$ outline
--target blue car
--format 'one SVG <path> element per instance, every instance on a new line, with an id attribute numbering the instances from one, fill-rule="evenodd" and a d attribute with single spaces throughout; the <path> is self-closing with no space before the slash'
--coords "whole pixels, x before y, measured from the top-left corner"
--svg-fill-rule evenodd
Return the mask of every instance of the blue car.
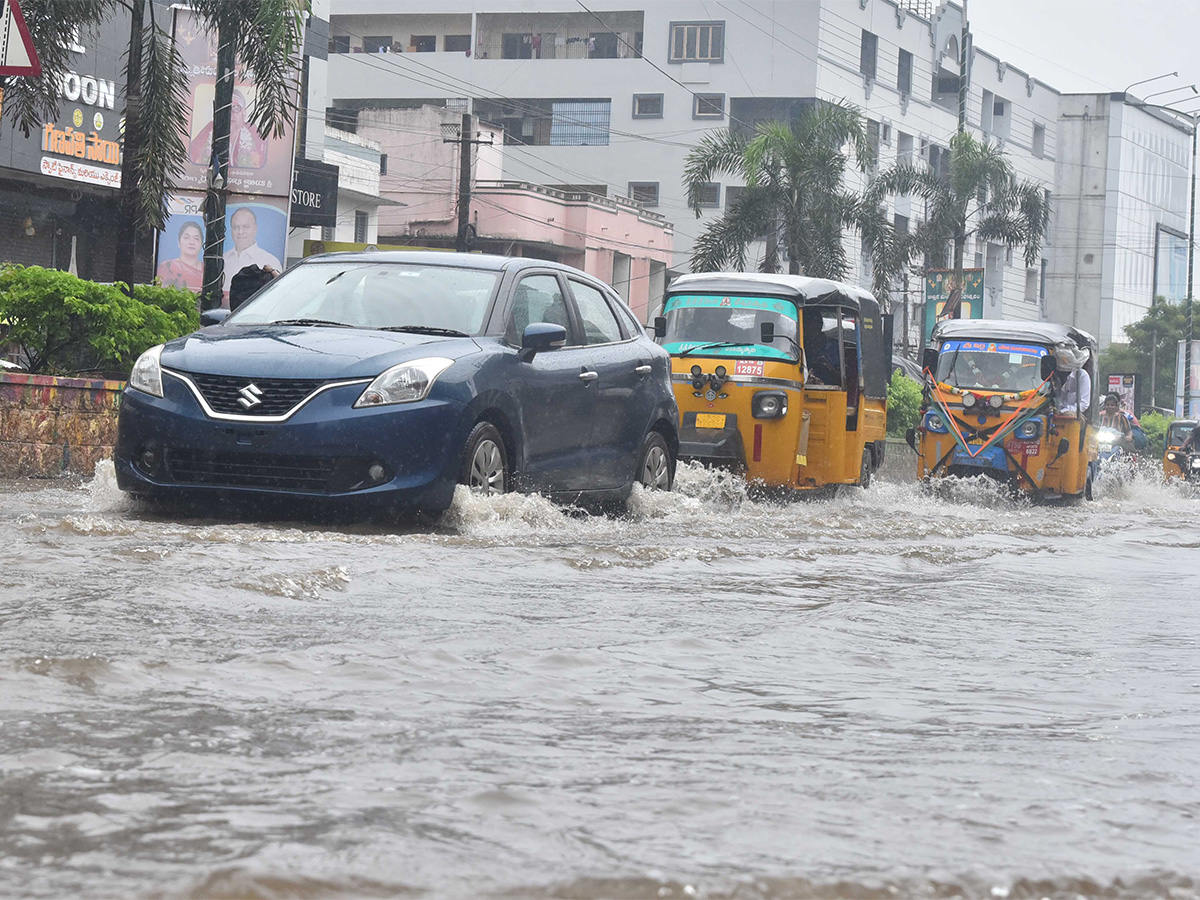
<path id="1" fill-rule="evenodd" d="M 569 502 L 626 500 L 634 483 L 669 491 L 675 473 L 678 413 L 670 382 L 670 357 L 651 340 L 612 288 L 578 270 L 539 260 L 431 252 L 370 252 L 326 255 L 307 260 L 271 282 L 232 315 L 199 331 L 149 350 L 136 361 L 122 401 L 115 457 L 118 486 L 126 492 L 158 499 L 232 498 L 310 500 L 369 513 L 416 509 L 436 512 L 450 506 L 456 483 L 487 494 L 513 490 L 542 492 Z M 202 315 L 210 323 L 224 311 Z"/>

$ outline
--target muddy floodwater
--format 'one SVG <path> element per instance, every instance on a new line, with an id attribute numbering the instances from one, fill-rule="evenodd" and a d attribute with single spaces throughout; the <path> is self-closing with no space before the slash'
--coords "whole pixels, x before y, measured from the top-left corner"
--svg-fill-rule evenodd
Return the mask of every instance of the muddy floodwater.
<path id="1" fill-rule="evenodd" d="M 749 501 L 735 484 L 698 470 L 682 470 L 677 494 L 636 497 L 629 518 L 575 517 L 536 497 L 461 498 L 439 525 L 422 529 L 174 518 L 125 503 L 104 466 L 92 481 L 0 483 L 0 897 L 254 897 L 597 898 L 1197 897 L 1200 883 L 1200 497 L 1137 479 L 1078 506 L 1033 508 L 972 484 L 932 497 L 914 485 L 880 484 L 830 500 L 782 505 Z"/>

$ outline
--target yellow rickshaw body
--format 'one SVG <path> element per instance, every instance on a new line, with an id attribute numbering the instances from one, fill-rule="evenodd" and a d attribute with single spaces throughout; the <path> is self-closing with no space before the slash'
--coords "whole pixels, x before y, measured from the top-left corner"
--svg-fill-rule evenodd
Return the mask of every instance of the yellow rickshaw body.
<path id="1" fill-rule="evenodd" d="M 921 480 L 982 475 L 1006 482 L 1019 491 L 1043 499 L 1088 495 L 1098 467 L 1097 427 L 1090 414 L 1096 407 L 1096 379 L 1092 377 L 1091 409 L 1083 413 L 1056 409 L 1051 379 L 1041 373 L 1006 390 L 938 381 L 934 376 L 936 362 L 947 348 L 997 354 L 1001 357 L 1029 359 L 1020 352 L 1009 355 L 1007 350 L 1040 350 L 1053 361 L 1056 353 L 1076 353 L 1088 359 L 1083 368 L 1095 367 L 1095 341 L 1083 332 L 1049 323 L 956 320 L 935 327 L 926 364 L 926 398 L 918 425 L 909 435 L 909 442 L 917 454 L 917 473 Z"/>
<path id="2" fill-rule="evenodd" d="M 1184 471 L 1183 465 L 1188 461 L 1188 457 L 1182 451 L 1182 445 L 1193 428 L 1198 424 L 1196 420 L 1187 420 L 1181 419 L 1171 423 L 1167 431 L 1162 459 L 1163 473 L 1164 480 L 1179 479 L 1187 480 L 1191 474 Z"/>
<path id="3" fill-rule="evenodd" d="M 859 288 L 819 279 L 724 273 L 684 276 L 674 281 L 663 305 L 673 330 L 663 345 L 672 353 L 673 384 L 681 415 L 680 458 L 740 470 L 752 484 L 804 491 L 833 485 L 861 483 L 882 463 L 886 444 L 886 376 L 890 374 L 890 321 L 880 316 L 873 296 Z M 784 356 L 774 345 L 758 343 L 744 348 L 719 348 L 717 353 L 700 348 L 710 333 L 689 331 L 688 342 L 675 340 L 684 300 L 706 303 L 718 316 L 754 298 L 793 304 L 796 310 L 796 350 L 780 336 L 775 339 L 790 351 L 791 358 L 764 358 L 767 351 Z M 811 383 L 800 322 L 806 306 L 837 322 L 842 380 L 852 387 Z M 769 418 L 756 414 L 756 396 L 772 394 L 786 405 L 783 414 Z M 712 306 L 728 299 L 729 307 Z"/>

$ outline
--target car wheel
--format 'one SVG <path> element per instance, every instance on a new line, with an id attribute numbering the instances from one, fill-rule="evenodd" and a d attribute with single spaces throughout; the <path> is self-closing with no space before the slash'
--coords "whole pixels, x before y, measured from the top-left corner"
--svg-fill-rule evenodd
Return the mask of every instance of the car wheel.
<path id="1" fill-rule="evenodd" d="M 638 470 L 638 481 L 644 489 L 670 491 L 673 484 L 674 469 L 668 445 L 664 437 L 658 432 L 653 431 L 648 433 L 643 443 Z"/>
<path id="2" fill-rule="evenodd" d="M 509 469 L 505 447 L 499 431 L 489 422 L 479 422 L 472 430 L 468 438 L 459 482 L 469 487 L 471 491 L 485 496 L 506 493 L 510 485 Z"/>
<path id="3" fill-rule="evenodd" d="M 872 457 L 869 449 L 863 452 L 860 470 L 859 486 L 864 489 L 870 488 L 872 478 Z"/>

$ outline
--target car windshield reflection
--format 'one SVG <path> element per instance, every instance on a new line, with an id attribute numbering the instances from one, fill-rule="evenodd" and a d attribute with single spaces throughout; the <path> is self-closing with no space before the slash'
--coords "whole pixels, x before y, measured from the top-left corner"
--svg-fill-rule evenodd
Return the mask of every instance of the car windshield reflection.
<path id="1" fill-rule="evenodd" d="M 479 334 L 500 272 L 449 266 L 392 263 L 332 262 L 302 265 L 267 285 L 254 299 L 226 320 L 232 325 L 280 325 L 343 326 L 452 336 Z"/>

